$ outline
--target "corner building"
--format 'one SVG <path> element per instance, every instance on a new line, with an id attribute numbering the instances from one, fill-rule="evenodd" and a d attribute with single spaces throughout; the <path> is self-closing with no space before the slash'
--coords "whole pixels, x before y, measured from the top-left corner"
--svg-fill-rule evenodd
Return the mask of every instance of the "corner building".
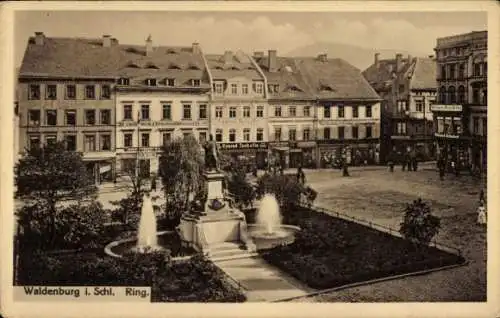
<path id="1" fill-rule="evenodd" d="M 109 37 L 105 39 L 55 38 L 48 37 L 42 32 L 37 32 L 34 37 L 29 38 L 22 63 L 19 71 L 17 92 L 19 116 L 19 151 L 22 156 L 25 149 L 63 140 L 68 150 L 83 152 L 83 158 L 89 171 L 94 176 L 96 184 L 106 181 L 112 181 L 115 176 L 116 167 L 115 152 L 115 98 L 114 89 L 116 81 L 114 75 L 115 61 L 110 51 L 116 49 L 110 46 L 117 41 Z"/>
<path id="2" fill-rule="evenodd" d="M 251 57 L 241 51 L 234 52 L 227 51 L 222 55 L 206 55 L 207 62 L 212 82 L 212 94 L 210 116 L 210 131 L 219 145 L 220 151 L 235 158 L 240 158 L 263 169 L 267 153 L 268 129 L 267 125 L 268 109 L 266 94 L 266 81 L 263 74 Z"/>
<path id="3" fill-rule="evenodd" d="M 427 160 L 435 156 L 435 149 L 433 141 L 433 119 L 431 107 L 436 101 L 436 63 L 434 57 L 430 56 L 425 58 L 408 56 L 407 58 L 403 58 L 402 54 L 398 54 L 392 59 L 380 59 L 376 52 L 373 64 L 362 73 L 382 99 L 381 114 L 382 140 L 381 145 L 381 157 L 384 162 L 388 154 L 392 151 L 402 154 L 406 153 L 409 149 L 413 149 L 421 160 Z"/>
<path id="4" fill-rule="evenodd" d="M 448 165 L 454 162 L 460 170 L 477 170 L 485 172 L 487 165 L 487 36 L 487 31 L 480 31 L 440 38 L 437 39 L 437 44 L 435 49 L 437 57 L 437 70 L 438 102 L 431 108 L 434 114 L 435 136 L 439 153 L 444 156 Z"/>

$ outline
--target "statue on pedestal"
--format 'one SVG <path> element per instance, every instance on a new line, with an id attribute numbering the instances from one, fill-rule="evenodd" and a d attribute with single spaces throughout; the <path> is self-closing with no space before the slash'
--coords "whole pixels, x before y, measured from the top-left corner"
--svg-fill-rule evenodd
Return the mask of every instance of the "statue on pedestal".
<path id="1" fill-rule="evenodd" d="M 203 147 L 205 152 L 205 169 L 207 172 L 212 171 L 219 171 L 218 149 L 217 144 L 213 139 L 213 135 L 211 133 L 208 140 Z"/>

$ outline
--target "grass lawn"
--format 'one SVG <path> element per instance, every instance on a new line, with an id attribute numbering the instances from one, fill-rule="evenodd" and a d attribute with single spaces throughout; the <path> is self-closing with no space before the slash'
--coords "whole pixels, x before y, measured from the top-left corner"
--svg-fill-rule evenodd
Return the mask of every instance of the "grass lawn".
<path id="1" fill-rule="evenodd" d="M 465 259 L 430 247 L 422 246 L 418 247 L 403 239 L 351 222 L 336 218 L 320 212 L 303 208 L 284 212 L 284 223 L 301 226 L 302 230 L 294 243 L 288 246 L 278 247 L 262 252 L 262 258 L 298 279 L 310 287 L 318 289 L 324 289 L 362 281 L 460 263 Z M 249 215 L 250 221 L 253 216 Z"/>

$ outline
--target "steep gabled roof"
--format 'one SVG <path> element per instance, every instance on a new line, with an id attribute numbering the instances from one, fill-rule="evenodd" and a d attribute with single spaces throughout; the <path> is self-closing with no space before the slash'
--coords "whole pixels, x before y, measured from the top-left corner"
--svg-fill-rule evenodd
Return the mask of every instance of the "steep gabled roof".
<path id="1" fill-rule="evenodd" d="M 358 69 L 342 59 L 327 59 L 323 61 L 316 58 L 299 58 L 297 62 L 298 69 L 304 77 L 305 80 L 311 88 L 314 95 L 320 99 L 342 99 L 346 100 L 353 99 L 378 100 L 380 97 L 369 84 Z"/>
<path id="2" fill-rule="evenodd" d="M 253 64 L 249 57 L 241 51 L 238 51 L 234 54 L 221 55 L 219 54 L 211 54 L 205 55 L 206 60 L 211 73 L 214 80 L 224 80 L 235 77 L 242 76 L 254 80 L 264 80 Z"/>
<path id="3" fill-rule="evenodd" d="M 277 66 L 277 70 L 273 72 L 269 72 L 268 67 L 268 57 L 261 57 L 263 58 L 256 59 L 256 61 L 266 77 L 269 85 L 278 85 L 278 91 L 269 91 L 269 99 L 291 99 L 306 100 L 315 99 L 311 93 L 311 89 L 307 84 L 299 71 L 294 58 L 286 57 L 276 57 Z"/>
<path id="4" fill-rule="evenodd" d="M 414 70 L 412 79 L 410 83 L 410 89 L 420 89 L 433 90 L 437 89 L 437 83 L 436 79 L 437 73 L 437 68 L 436 61 L 431 58 L 416 58 L 415 68 Z"/>
<path id="5" fill-rule="evenodd" d="M 159 46 L 153 47 L 152 53 L 146 54 L 145 46 L 117 44 L 113 43 L 108 47 L 104 46 L 102 39 L 66 38 L 57 38 L 45 37 L 43 45 L 36 45 L 33 37 L 29 39 L 20 71 L 20 77 L 32 76 L 55 77 L 61 76 L 78 78 L 95 77 L 103 77 L 112 78 L 127 77 L 136 82 L 135 78 L 139 79 L 146 76 L 158 79 L 166 77 L 174 77 L 178 83 L 183 83 L 190 79 L 200 79 L 203 86 L 209 87 L 209 82 L 205 67 L 201 50 L 194 52 L 192 47 L 173 47 Z M 175 65 L 178 69 L 171 70 L 171 65 Z M 192 66 L 196 66 L 199 70 L 194 70 Z"/>
<path id="6" fill-rule="evenodd" d="M 401 59 L 402 64 L 399 70 L 396 69 L 396 59 L 385 59 L 379 61 L 379 66 L 373 64 L 365 70 L 362 74 L 374 89 L 378 91 L 386 90 L 391 88 L 393 79 L 407 72 L 411 66 L 408 59 Z"/>

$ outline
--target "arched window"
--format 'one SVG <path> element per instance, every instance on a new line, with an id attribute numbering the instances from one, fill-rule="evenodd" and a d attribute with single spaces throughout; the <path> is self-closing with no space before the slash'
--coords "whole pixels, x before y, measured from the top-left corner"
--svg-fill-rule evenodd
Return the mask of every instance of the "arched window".
<path id="1" fill-rule="evenodd" d="M 443 104 L 446 104 L 446 89 L 443 85 L 439 90 L 439 102 Z"/>
<path id="2" fill-rule="evenodd" d="M 466 103 L 465 94 L 465 87 L 463 86 L 459 86 L 458 91 L 458 102 L 459 104 L 463 104 Z"/>
<path id="3" fill-rule="evenodd" d="M 448 102 L 451 104 L 455 104 L 456 102 L 456 93 L 455 88 L 454 86 L 450 86 L 448 89 Z"/>

